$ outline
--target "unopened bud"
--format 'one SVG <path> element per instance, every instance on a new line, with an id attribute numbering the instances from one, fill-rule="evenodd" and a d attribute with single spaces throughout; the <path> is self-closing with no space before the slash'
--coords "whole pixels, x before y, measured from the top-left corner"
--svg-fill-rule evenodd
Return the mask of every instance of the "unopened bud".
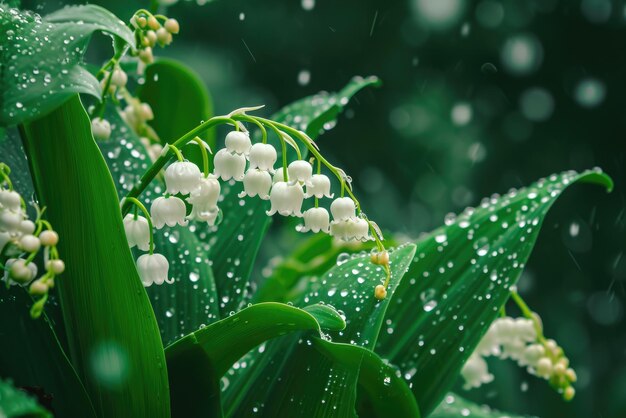
<path id="1" fill-rule="evenodd" d="M 159 28 L 156 33 L 158 43 L 162 46 L 168 45 L 172 42 L 173 38 L 171 33 L 169 32 L 164 28 Z"/>
<path id="2" fill-rule="evenodd" d="M 56 275 L 62 274 L 65 270 L 65 265 L 63 261 L 59 259 L 55 259 L 53 260 L 49 260 L 46 266 L 46 269 Z"/>
<path id="3" fill-rule="evenodd" d="M 577 376 L 576 372 L 572 368 L 568 368 L 565 373 L 565 375 L 569 382 L 573 383 L 577 381 Z"/>
<path id="4" fill-rule="evenodd" d="M 154 16 L 149 16 L 147 20 L 147 24 L 150 29 L 155 30 L 159 29 L 161 26 L 158 21 Z"/>
<path id="5" fill-rule="evenodd" d="M 164 26 L 167 31 L 173 34 L 178 34 L 180 29 L 179 23 L 176 19 L 170 18 L 165 22 Z"/>
<path id="6" fill-rule="evenodd" d="M 388 265 L 389 263 L 389 253 L 386 251 L 382 251 L 378 252 L 375 252 L 371 254 L 371 261 L 373 264 L 380 265 Z"/>
<path id="7" fill-rule="evenodd" d="M 47 246 L 54 246 L 58 244 L 59 238 L 58 234 L 55 231 L 51 230 L 46 230 L 42 232 L 41 232 L 39 236 L 39 239 L 42 245 Z"/>
<path id="8" fill-rule="evenodd" d="M 157 39 L 157 35 L 155 31 L 149 30 L 151 31 L 147 31 L 145 36 L 148 40 L 149 44 L 149 46 L 153 47 L 156 45 Z"/>
<path id="9" fill-rule="evenodd" d="M 566 401 L 570 401 L 574 398 L 575 394 L 575 390 L 572 386 L 568 386 L 564 391 L 563 395 L 563 399 Z"/>
<path id="10" fill-rule="evenodd" d="M 386 298 L 387 292 L 385 286 L 381 285 L 377 285 L 375 288 L 375 293 L 374 291 L 375 298 L 379 300 L 383 300 Z"/>
<path id="11" fill-rule="evenodd" d="M 48 292 L 48 285 L 41 279 L 34 281 L 30 286 L 29 291 L 31 295 L 42 295 Z"/>
<path id="12" fill-rule="evenodd" d="M 137 25 L 141 28 L 145 28 L 147 23 L 147 19 L 143 16 L 137 16 L 135 20 Z"/>
<path id="13" fill-rule="evenodd" d="M 31 253 L 38 251 L 41 245 L 40 239 L 32 235 L 25 235 L 20 239 L 19 244 L 23 251 Z"/>
<path id="14" fill-rule="evenodd" d="M 118 87 L 123 87 L 126 85 L 128 78 L 127 74 L 120 68 L 118 67 L 119 68 L 115 68 L 111 77 L 111 84 Z"/>
<path id="15" fill-rule="evenodd" d="M 151 64 L 154 60 L 154 59 L 151 47 L 147 47 L 139 51 L 139 57 L 142 62 L 146 64 Z"/>

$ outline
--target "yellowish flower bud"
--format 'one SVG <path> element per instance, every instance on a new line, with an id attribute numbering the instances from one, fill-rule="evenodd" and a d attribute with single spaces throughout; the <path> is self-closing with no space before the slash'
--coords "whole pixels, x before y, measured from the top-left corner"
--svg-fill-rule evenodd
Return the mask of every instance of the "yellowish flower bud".
<path id="1" fill-rule="evenodd" d="M 377 285 L 375 288 L 375 293 L 374 291 L 375 298 L 379 300 L 383 300 L 386 298 L 387 292 L 385 286 L 381 285 Z"/>
<path id="2" fill-rule="evenodd" d="M 47 246 L 53 246 L 57 245 L 59 241 L 59 237 L 58 235 L 55 231 L 51 230 L 45 230 L 39 235 L 39 239 L 40 239 L 42 245 Z"/>
<path id="3" fill-rule="evenodd" d="M 379 252 L 375 252 L 371 254 L 371 261 L 373 264 L 380 265 L 388 265 L 389 263 L 389 255 L 387 251 L 383 251 Z"/>
<path id="4" fill-rule="evenodd" d="M 169 19 L 165 22 L 164 26 L 166 30 L 172 34 L 178 34 L 180 29 L 179 22 L 175 19 Z"/>
<path id="5" fill-rule="evenodd" d="M 158 21 L 154 16 L 149 16 L 147 20 L 147 24 L 150 29 L 155 30 L 159 29 L 161 26 Z"/>

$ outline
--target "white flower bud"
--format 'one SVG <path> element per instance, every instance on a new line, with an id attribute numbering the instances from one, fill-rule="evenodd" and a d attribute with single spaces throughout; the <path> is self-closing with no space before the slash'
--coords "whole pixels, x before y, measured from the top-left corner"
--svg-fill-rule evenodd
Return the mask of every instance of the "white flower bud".
<path id="1" fill-rule="evenodd" d="M 495 377 L 489 373 L 487 364 L 481 356 L 473 354 L 468 359 L 461 371 L 461 374 L 465 381 L 464 388 L 467 390 L 473 388 L 480 387 L 482 384 L 491 382 Z"/>
<path id="2" fill-rule="evenodd" d="M 168 32 L 166 28 L 162 27 L 158 29 L 157 28 L 156 34 L 158 43 L 162 46 L 169 45 L 173 40 L 172 33 Z"/>
<path id="3" fill-rule="evenodd" d="M 153 120 L 154 119 L 154 115 L 153 111 L 151 107 L 148 103 L 142 102 L 140 105 L 140 117 L 145 121 Z"/>
<path id="4" fill-rule="evenodd" d="M 39 236 L 39 238 L 41 242 L 41 244 L 48 247 L 57 245 L 59 240 L 59 236 L 58 235 L 55 231 L 51 230 L 46 230 L 42 232 L 41 232 Z"/>
<path id="5" fill-rule="evenodd" d="M 32 262 L 26 264 L 26 261 L 23 259 L 8 259 L 6 265 L 9 277 L 17 284 L 20 284 L 24 286 L 31 282 L 37 275 L 38 270 L 36 264 Z M 5 281 L 6 279 L 6 273 L 5 275 Z"/>
<path id="6" fill-rule="evenodd" d="M 111 85 L 119 87 L 123 87 L 127 84 L 128 78 L 127 74 L 120 68 L 116 67 L 113 71 L 111 78 Z"/>
<path id="7" fill-rule="evenodd" d="M 160 285 L 165 282 L 169 284 L 174 283 L 173 279 L 168 278 L 169 263 L 163 255 L 156 253 L 152 254 L 142 254 L 137 260 L 137 266 L 138 272 L 144 287 L 148 287 L 154 284 Z"/>
<path id="8" fill-rule="evenodd" d="M 523 354 L 524 363 L 533 367 L 536 367 L 538 361 L 545 355 L 545 351 L 544 347 L 540 344 L 531 344 L 526 347 Z"/>
<path id="9" fill-rule="evenodd" d="M 4 190 L 0 190 L 0 208 L 16 212 L 19 212 L 21 209 L 21 199 L 20 194 L 15 191 L 10 190 L 6 190 L 2 189 Z"/>
<path id="10" fill-rule="evenodd" d="M 150 211 L 154 226 L 158 229 L 161 229 L 166 224 L 171 227 L 177 224 L 184 226 L 187 224 L 186 218 L 186 207 L 184 202 L 180 199 L 176 197 L 171 196 L 169 197 L 159 197 L 155 199 L 151 206 L 151 210 Z"/>
<path id="11" fill-rule="evenodd" d="M 273 174 L 274 172 L 274 165 L 277 160 L 277 153 L 275 149 L 271 144 L 256 143 L 251 146 L 249 153 L 250 168 L 257 168 L 261 170 L 268 171 Z"/>
<path id="12" fill-rule="evenodd" d="M 217 208 L 217 203 L 221 189 L 220 184 L 216 177 L 211 173 L 209 176 L 201 178 L 196 189 L 191 192 L 189 197 L 186 200 L 196 208 L 197 208 L 204 212 L 212 210 L 213 208 Z"/>
<path id="13" fill-rule="evenodd" d="M 99 141 L 104 141 L 109 139 L 111 134 L 111 128 L 110 123 L 106 120 L 98 117 L 92 120 L 92 132 L 95 139 Z"/>
<path id="14" fill-rule="evenodd" d="M 149 28 L 153 30 L 157 30 L 161 26 L 158 21 L 154 16 L 149 16 L 147 20 L 147 24 Z"/>
<path id="15" fill-rule="evenodd" d="M 54 260 L 49 260 L 47 264 L 46 265 L 46 269 L 56 275 L 62 274 L 65 270 L 65 263 L 60 259 L 52 259 Z"/>
<path id="16" fill-rule="evenodd" d="M 549 357 L 542 357 L 537 363 L 536 370 L 536 374 L 541 377 L 547 379 L 551 376 L 553 367 L 552 362 Z"/>
<path id="17" fill-rule="evenodd" d="M 314 196 L 318 198 L 321 198 L 325 196 L 329 198 L 333 198 L 335 194 L 331 194 L 330 191 L 331 184 L 330 180 L 326 175 L 320 174 L 316 174 L 311 177 L 310 183 L 306 186 L 306 193 L 305 197 L 308 198 Z"/>
<path id="18" fill-rule="evenodd" d="M 330 208 L 334 221 L 343 221 L 355 217 L 355 212 L 356 210 L 354 201 L 348 197 L 341 197 L 334 200 L 331 204 Z"/>
<path id="19" fill-rule="evenodd" d="M 297 181 L 305 183 L 309 185 L 312 177 L 312 173 L 313 169 L 310 163 L 306 161 L 302 160 L 297 160 L 290 163 L 288 167 L 289 180 L 293 182 Z"/>
<path id="20" fill-rule="evenodd" d="M 299 183 L 292 184 L 282 181 L 278 181 L 272 188 L 270 193 L 271 209 L 265 213 L 270 216 L 278 212 L 281 215 L 302 217 L 301 208 L 304 198 L 304 193 L 302 187 Z"/>
<path id="21" fill-rule="evenodd" d="M 269 193 L 272 186 L 272 178 L 268 171 L 262 171 L 258 169 L 249 169 L 246 173 L 243 180 L 244 188 L 243 192 L 239 193 L 238 197 L 242 198 L 246 196 L 253 197 L 258 195 L 261 199 L 266 200 L 270 199 Z"/>
<path id="22" fill-rule="evenodd" d="M 214 158 L 214 174 L 224 180 L 228 180 L 233 178 L 237 181 L 243 181 L 246 164 L 246 160 L 245 155 L 237 153 L 232 153 L 225 149 L 221 149 L 216 154 Z"/>
<path id="23" fill-rule="evenodd" d="M 240 131 L 232 131 L 227 134 L 225 139 L 225 143 L 226 149 L 232 153 L 236 153 L 241 154 L 248 155 L 251 149 L 251 141 L 248 133 Z"/>
<path id="24" fill-rule="evenodd" d="M 48 291 L 48 285 L 42 280 L 40 279 L 35 281 L 30 285 L 29 292 L 32 295 L 43 295 L 47 293 Z"/>
<path id="25" fill-rule="evenodd" d="M 151 45 L 144 48 L 139 51 L 139 57 L 142 62 L 146 64 L 150 64 L 154 62 L 154 58 L 151 46 L 152 46 L 155 44 L 151 41 L 150 37 L 146 38 L 149 40 L 150 44 Z M 148 34 L 153 33 L 155 32 L 148 32 Z"/>
<path id="26" fill-rule="evenodd" d="M 128 243 L 130 248 L 137 246 L 137 248 L 143 251 L 149 251 L 150 235 L 150 229 L 149 224 L 146 218 L 142 216 L 138 216 L 135 220 L 135 215 L 131 214 L 127 214 L 124 218 L 123 223 Z"/>
<path id="27" fill-rule="evenodd" d="M 176 19 L 170 18 L 171 19 L 167 19 L 164 25 L 165 29 L 169 32 L 173 34 L 178 34 L 180 29 L 179 23 Z"/>
<path id="28" fill-rule="evenodd" d="M 176 161 L 168 166 L 165 172 L 165 180 L 167 193 L 174 194 L 180 193 L 186 195 L 198 188 L 202 175 L 198 166 L 191 162 L 185 161 Z"/>
<path id="29" fill-rule="evenodd" d="M 22 211 L 0 210 L 0 232 L 4 232 L 13 233 L 17 232 L 19 228 L 24 217 Z"/>
<path id="30" fill-rule="evenodd" d="M 324 208 L 319 207 L 317 208 L 312 208 L 305 211 L 303 215 L 304 221 L 304 225 L 298 225 L 295 229 L 299 232 L 306 232 L 311 231 L 315 233 L 322 232 L 329 233 L 329 229 L 330 225 L 329 215 L 328 211 Z"/>
<path id="31" fill-rule="evenodd" d="M 41 246 L 40 239 L 33 235 L 25 235 L 20 238 L 19 245 L 24 252 L 32 253 L 38 251 Z"/>
<path id="32" fill-rule="evenodd" d="M 23 220 L 18 228 L 20 233 L 25 234 L 33 234 L 36 228 L 35 223 L 29 220 Z M 41 234 L 40 236 L 40 241 L 41 239 Z"/>

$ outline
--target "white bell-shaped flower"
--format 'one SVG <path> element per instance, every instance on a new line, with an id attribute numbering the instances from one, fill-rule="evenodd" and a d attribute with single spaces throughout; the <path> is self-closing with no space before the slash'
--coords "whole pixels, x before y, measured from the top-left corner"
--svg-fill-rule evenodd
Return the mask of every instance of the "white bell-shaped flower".
<path id="1" fill-rule="evenodd" d="M 468 359 L 461 371 L 461 374 L 465 381 L 464 388 L 466 390 L 480 386 L 485 383 L 489 383 L 494 379 L 493 375 L 489 373 L 488 367 L 486 361 L 481 356 L 473 354 Z"/>
<path id="2" fill-rule="evenodd" d="M 285 216 L 302 216 L 301 208 L 304 198 L 304 192 L 302 186 L 298 183 L 292 184 L 282 181 L 280 181 L 275 183 L 270 192 L 271 209 L 266 213 L 270 216 L 276 213 Z"/>
<path id="3" fill-rule="evenodd" d="M 330 229 L 330 235 L 335 237 L 344 241 L 361 241 L 363 242 L 374 239 L 369 234 L 369 224 L 363 218 L 353 217 L 346 220 L 336 221 L 331 222 Z"/>
<path id="4" fill-rule="evenodd" d="M 1 254 L 4 248 L 8 243 L 12 241 L 12 237 L 13 238 L 11 234 L 7 232 L 0 232 L 0 252 Z"/>
<path id="5" fill-rule="evenodd" d="M 95 140 L 102 141 L 108 140 L 111 134 L 111 128 L 110 124 L 106 119 L 98 118 L 94 118 L 92 121 L 92 133 Z"/>
<path id="6" fill-rule="evenodd" d="M 240 131 L 232 131 L 227 134 L 225 139 L 225 143 L 226 149 L 232 153 L 242 154 L 247 156 L 249 154 L 251 147 L 251 141 L 248 133 Z"/>
<path id="7" fill-rule="evenodd" d="M 174 194 L 180 193 L 186 195 L 199 187 L 199 182 L 202 176 L 200 170 L 196 164 L 186 161 L 176 161 L 168 166 L 168 167 L 165 171 L 165 180 L 167 193 Z"/>
<path id="8" fill-rule="evenodd" d="M 330 180 L 326 175 L 320 174 L 316 174 L 311 177 L 310 184 L 307 185 L 305 197 L 308 198 L 314 196 L 318 198 L 321 198 L 325 196 L 332 199 L 335 195 L 330 193 L 331 184 Z"/>
<path id="9" fill-rule="evenodd" d="M 141 251 L 149 251 L 150 233 L 150 229 L 149 224 L 146 218 L 142 216 L 137 216 L 135 220 L 135 215 L 131 214 L 127 214 L 123 221 L 127 239 L 130 248 L 137 246 Z"/>
<path id="10" fill-rule="evenodd" d="M 155 199 L 151 206 L 151 210 L 150 211 L 154 226 L 158 229 L 161 229 L 166 224 L 171 227 L 177 224 L 184 226 L 188 223 L 185 218 L 186 214 L 186 207 L 184 202 L 176 197 L 170 196 L 168 197 L 159 197 Z"/>
<path id="11" fill-rule="evenodd" d="M 216 154 L 214 158 L 214 174 L 225 181 L 232 178 L 238 181 L 243 180 L 246 166 L 246 158 L 244 154 L 232 153 L 225 149 L 221 149 Z"/>
<path id="12" fill-rule="evenodd" d="M 16 211 L 8 210 L 0 210 L 0 232 L 7 232 L 12 234 L 19 233 L 19 229 L 21 225 L 21 223 L 24 219 L 24 215 L 21 210 Z"/>
<path id="13" fill-rule="evenodd" d="M 217 203 L 221 191 L 221 187 L 217 177 L 211 174 L 205 178 L 203 177 L 199 180 L 198 186 L 195 190 L 191 191 L 190 196 L 186 199 L 188 202 L 202 211 L 208 211 L 217 208 Z"/>
<path id="14" fill-rule="evenodd" d="M 17 258 L 19 259 L 11 258 L 6 262 L 3 280 L 11 285 L 18 285 L 26 286 L 37 276 L 38 270 L 37 266 L 34 262 L 30 262 L 27 264 L 25 259 Z"/>
<path id="15" fill-rule="evenodd" d="M 237 195 L 241 198 L 246 196 L 253 197 L 258 195 L 261 199 L 266 200 L 270 199 L 269 193 L 272 186 L 272 178 L 268 171 L 263 171 L 259 169 L 248 169 L 243 180 L 244 187 L 244 191 Z"/>
<path id="16" fill-rule="evenodd" d="M 334 221 L 343 221 L 355 217 L 356 208 L 354 202 L 351 198 L 347 197 L 341 197 L 334 200 L 331 204 L 330 208 Z"/>
<path id="17" fill-rule="evenodd" d="M 275 184 L 278 182 L 289 182 L 289 179 L 288 172 L 286 178 L 284 173 L 288 170 L 286 170 L 282 167 L 280 167 L 280 168 L 276 170 L 273 176 L 273 184 Z"/>
<path id="18" fill-rule="evenodd" d="M 153 283 L 159 285 L 163 284 L 164 282 L 170 284 L 174 282 L 174 280 L 168 277 L 169 264 L 166 258 L 162 255 L 157 253 L 151 254 L 142 254 L 137 260 L 137 269 L 143 285 L 147 287 L 151 286 Z"/>
<path id="19" fill-rule="evenodd" d="M 21 199 L 20 194 L 14 191 L 10 190 L 6 190 L 2 189 L 4 190 L 0 190 L 0 209 L 4 209 L 9 210 L 15 212 L 19 212 L 21 209 Z"/>
<path id="20" fill-rule="evenodd" d="M 324 208 L 319 207 L 317 208 L 311 208 L 305 211 L 303 215 L 304 221 L 304 225 L 298 225 L 295 229 L 299 232 L 306 232 L 311 231 L 315 233 L 321 232 L 328 233 L 330 225 L 330 217 L 328 211 Z"/>
<path id="21" fill-rule="evenodd" d="M 214 226 L 219 213 L 219 207 L 215 206 L 209 208 L 193 205 L 190 215 L 188 215 L 188 219 L 200 222 L 206 222 L 210 226 Z"/>
<path id="22" fill-rule="evenodd" d="M 277 160 L 277 153 L 275 149 L 272 145 L 268 144 L 258 143 L 254 143 L 250 149 L 249 158 L 250 165 L 250 169 L 257 168 L 261 170 L 268 171 L 273 174 L 274 172 L 274 165 Z"/>
<path id="23" fill-rule="evenodd" d="M 309 185 L 312 177 L 313 170 L 312 166 L 309 162 L 302 160 L 297 160 L 290 163 L 288 167 L 288 172 L 290 181 L 295 182 L 302 182 L 307 184 L 307 186 Z"/>

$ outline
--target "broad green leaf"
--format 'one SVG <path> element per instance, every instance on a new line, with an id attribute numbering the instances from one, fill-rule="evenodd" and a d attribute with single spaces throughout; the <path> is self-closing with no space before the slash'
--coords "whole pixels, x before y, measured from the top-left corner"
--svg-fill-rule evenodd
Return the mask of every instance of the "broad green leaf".
<path id="1" fill-rule="evenodd" d="M 521 416 L 502 412 L 492 409 L 485 405 L 478 405 L 463 398 L 453 393 L 448 393 L 440 404 L 429 416 L 429 418 L 461 418 L 465 417 L 486 418 L 522 418 Z"/>
<path id="2" fill-rule="evenodd" d="M 320 353 L 310 338 L 302 335 L 268 343 L 263 353 L 253 352 L 238 362 L 239 366 L 230 370 L 225 378 L 228 382 L 224 395 L 227 416 L 244 416 L 254 411 L 260 416 L 355 416 L 355 408 L 359 370 L 354 365 Z M 368 350 L 374 346 L 385 316 L 385 311 L 415 252 L 415 247 L 410 245 L 391 251 L 391 264 L 392 276 L 386 300 L 378 301 L 373 295 L 374 287 L 385 279 L 385 272 L 381 267 L 371 264 L 369 254 L 356 255 L 346 261 L 342 261 L 321 277 L 312 279 L 306 293 L 297 303 L 306 304 L 322 302 L 339 310 L 346 319 L 346 328 L 342 331 L 329 333 L 328 337 L 335 343 L 351 344 Z"/>
<path id="3" fill-rule="evenodd" d="M 41 203 L 47 207 L 47 217 L 60 235 L 59 252 L 63 255 L 67 268 L 57 285 L 62 307 L 72 363 L 85 384 L 99 416 L 136 416 L 169 417 L 169 395 L 164 353 L 156 322 L 149 300 L 138 276 L 132 256 L 126 241 L 117 196 L 111 175 L 91 134 L 91 124 L 79 99 L 76 95 L 53 112 L 22 127 L 22 134 L 36 190 Z"/>
<path id="4" fill-rule="evenodd" d="M 231 311 L 237 311 L 243 307 L 250 295 L 247 288 L 251 272 L 262 240 L 271 222 L 271 218 L 267 217 L 265 213 L 269 208 L 268 202 L 255 198 L 240 199 L 237 195 L 242 191 L 242 183 L 236 183 L 235 185 L 223 184 L 222 191 L 224 198 L 220 205 L 225 217 L 216 232 L 208 237 L 208 241 L 211 246 L 210 257 L 214 262 L 213 269 L 220 298 L 220 312 L 224 315 Z M 302 99 L 289 105 L 272 117 L 273 120 L 286 123 L 307 132 L 312 139 L 316 138 L 324 125 L 328 127 L 335 125 L 337 116 L 353 95 L 365 87 L 380 83 L 375 77 L 364 78 L 356 77 L 343 89 L 336 93 L 322 93 Z M 275 140 L 270 133 L 269 137 L 270 141 Z"/>
<path id="5" fill-rule="evenodd" d="M 29 309 L 33 302 L 26 290 L 18 286 L 12 286 L 7 289 L 4 282 L 0 282 L 0 354 L 0 376 L 12 379 L 15 385 L 22 387 L 39 388 L 50 400 L 49 407 L 60 416 L 94 418 L 96 415 L 86 391 L 60 344 L 49 322 L 47 314 L 36 320 L 30 318 Z M 0 383 L 0 416 L 12 416 L 6 408 L 8 404 L 2 402 L 5 398 L 11 398 L 8 394 L 2 395 L 2 383 Z M 50 309 L 51 302 L 49 302 L 46 311 Z"/>
<path id="6" fill-rule="evenodd" d="M 163 143 L 171 143 L 204 121 L 213 116 L 213 108 L 210 96 L 206 88 L 197 74 L 180 62 L 167 59 L 160 59 L 146 68 L 145 83 L 138 88 L 137 95 L 143 102 L 147 102 L 152 107 L 155 117 L 149 124 L 156 131 Z M 202 167 L 202 159 L 200 151 L 196 145 L 188 145 L 182 150 L 186 158 Z M 209 130 L 200 135 L 213 149 L 215 145 L 215 130 Z"/>
<path id="7" fill-rule="evenodd" d="M 24 392 L 14 387 L 11 381 L 5 381 L 0 378 L 0 416 L 7 418 L 29 417 L 36 418 L 47 418 L 52 416 L 48 411 L 39 405 L 35 399 Z"/>
<path id="8" fill-rule="evenodd" d="M 363 406 L 357 409 L 360 417 L 383 417 L 387 416 L 420 418 L 420 413 L 414 397 L 411 391 L 396 369 L 385 362 L 372 351 L 356 345 L 333 343 L 318 339 L 312 340 L 315 347 L 324 355 L 343 365 L 358 371 L 358 383 L 365 393 Z"/>
<path id="9" fill-rule="evenodd" d="M 175 280 L 174 285 L 152 286 L 147 289 L 157 320 L 163 341 L 165 345 L 214 321 L 219 319 L 218 298 L 210 262 L 207 256 L 208 245 L 200 241 L 196 234 L 189 229 L 194 227 L 197 231 L 206 230 L 206 224 L 194 224 L 189 227 L 165 227 L 160 230 L 155 230 L 155 252 L 165 255 L 170 265 L 170 277 Z M 124 122 L 114 108 L 106 111 L 106 118 L 112 123 L 112 132 L 110 140 L 98 142 L 115 182 L 119 198 L 122 199 L 148 168 L 151 162 L 145 147 L 134 133 Z M 150 202 L 164 190 L 164 182 L 156 177 L 141 197 L 148 209 Z M 139 256 L 140 252 L 135 250 L 135 257 Z"/>
<path id="10" fill-rule="evenodd" d="M 510 192 L 502 196 L 484 200 L 477 209 L 468 209 L 453 221 L 418 240 L 416 256 L 389 307 L 387 330 L 382 332 L 376 352 L 398 366 L 410 384 L 423 414 L 429 414 L 441 400 L 457 378 L 464 362 L 474 349 L 503 304 L 508 300 L 511 287 L 515 285 L 530 255 L 545 217 L 553 203 L 569 185 L 579 182 L 600 184 L 611 190 L 612 180 L 600 171 L 588 171 L 583 173 L 567 172 L 541 180 L 526 188 Z"/>
<path id="11" fill-rule="evenodd" d="M 250 306 L 233 315 L 216 322 L 185 337 L 166 348 L 166 352 L 172 396 L 172 409 L 174 417 L 202 416 L 221 414 L 219 403 L 219 379 L 235 362 L 247 352 L 265 341 L 294 331 L 309 330 L 321 334 L 321 328 L 339 330 L 345 328 L 345 323 L 332 308 L 325 306 L 310 306 L 304 309 L 299 309 L 288 305 L 276 303 L 265 303 Z"/>
<path id="12" fill-rule="evenodd" d="M 0 125 L 5 126 L 20 124 L 47 113 L 76 93 L 84 93 L 100 97 L 101 89 L 97 79 L 82 66 L 82 58 L 93 32 L 101 31 L 121 39 L 134 47 L 134 34 L 117 17 L 100 7 L 92 5 L 67 7 L 43 18 L 33 13 L 10 8 L 6 5 L 0 3 L 0 31 L 3 35 L 0 41 L 0 65 L 4 68 L 0 73 L 0 89 L 2 96 L 0 107 Z"/>

